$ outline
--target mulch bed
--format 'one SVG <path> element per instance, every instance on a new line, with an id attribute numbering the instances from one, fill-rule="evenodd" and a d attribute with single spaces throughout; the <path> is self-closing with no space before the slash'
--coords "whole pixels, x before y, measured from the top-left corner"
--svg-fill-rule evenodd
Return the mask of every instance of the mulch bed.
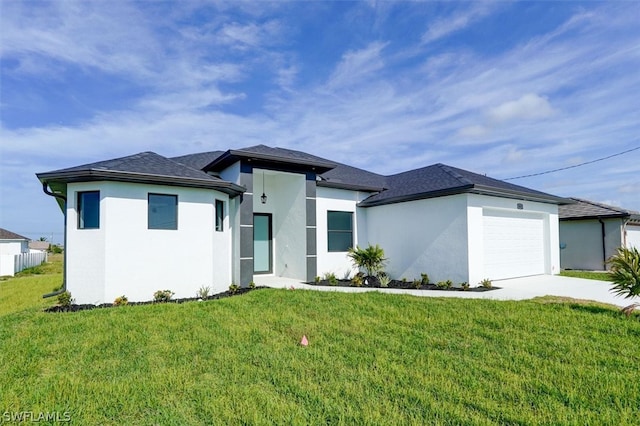
<path id="1" fill-rule="evenodd" d="M 251 291 L 266 288 L 268 287 L 260 286 L 253 288 L 241 288 L 234 292 L 226 291 L 213 295 L 203 299 L 195 297 L 191 298 L 172 299 L 166 302 L 156 302 L 152 301 L 140 302 L 130 302 L 125 306 L 149 305 L 158 304 L 173 303 L 178 304 L 203 300 L 215 300 L 245 294 Z M 57 305 L 44 309 L 44 312 L 73 312 L 96 309 L 119 307 L 111 303 L 104 303 L 99 305 L 89 304 L 73 304 L 69 306 L 61 306 Z"/>
<path id="2" fill-rule="evenodd" d="M 472 287 L 465 290 L 461 287 L 441 288 L 436 285 L 431 283 L 427 284 L 422 284 L 417 288 L 412 281 L 391 280 L 387 287 L 382 287 L 377 277 L 369 276 L 364 279 L 364 284 L 359 288 L 387 288 L 394 289 L 417 290 L 451 291 L 483 292 L 501 289 L 495 286 L 488 288 L 482 286 Z M 327 280 L 323 279 L 317 282 L 307 282 L 306 284 L 317 286 L 340 287 L 353 287 L 358 288 L 358 286 L 354 286 L 351 280 L 338 279 L 337 284 L 333 285 Z"/>

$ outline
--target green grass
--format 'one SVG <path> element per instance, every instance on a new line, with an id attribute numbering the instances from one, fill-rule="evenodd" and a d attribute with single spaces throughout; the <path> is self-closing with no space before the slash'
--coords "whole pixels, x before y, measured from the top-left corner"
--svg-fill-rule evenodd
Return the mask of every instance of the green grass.
<path id="1" fill-rule="evenodd" d="M 579 278 L 588 279 L 606 281 L 612 281 L 608 273 L 606 272 L 591 271 L 573 270 L 564 270 L 560 272 L 561 277 L 562 276 Z"/>
<path id="2" fill-rule="evenodd" d="M 10 299 L 3 296 L 0 318 L 0 373 L 2 380 L 0 411 L 68 412 L 75 424 L 348 424 L 637 424 L 640 413 L 640 387 L 638 383 L 640 324 L 637 314 L 629 320 L 608 306 L 573 303 L 551 298 L 525 302 L 424 298 L 373 293 L 355 294 L 290 290 L 261 290 L 219 301 L 133 306 L 69 313 L 43 314 L 40 294 L 58 284 L 59 275 L 52 274 L 47 285 L 20 286 L 25 300 L 32 294 L 33 306 L 4 310 Z M 35 276 L 0 282 L 0 295 L 17 282 Z M 309 338 L 309 347 L 298 345 L 303 334 Z"/>
<path id="3" fill-rule="evenodd" d="M 42 299 L 42 295 L 49 293 L 60 287 L 62 283 L 62 255 L 53 255 L 49 254 L 49 262 L 42 265 L 27 269 L 17 274 L 15 278 L 10 278 L 4 277 L 0 282 L 0 315 L 4 315 L 28 309 L 32 311 L 35 309 L 41 309 L 55 304 L 55 298 L 46 300 Z"/>

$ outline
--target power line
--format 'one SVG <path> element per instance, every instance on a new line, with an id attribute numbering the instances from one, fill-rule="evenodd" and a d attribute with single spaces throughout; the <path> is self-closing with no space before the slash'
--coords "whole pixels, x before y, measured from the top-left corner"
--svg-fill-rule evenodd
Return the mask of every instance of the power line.
<path id="1" fill-rule="evenodd" d="M 594 163 L 602 161 L 625 154 L 633 151 L 640 150 L 640 146 L 604 157 L 574 165 L 542 172 L 503 179 L 501 179 L 506 181 L 518 179 L 543 175 L 557 172 L 575 168 Z"/>

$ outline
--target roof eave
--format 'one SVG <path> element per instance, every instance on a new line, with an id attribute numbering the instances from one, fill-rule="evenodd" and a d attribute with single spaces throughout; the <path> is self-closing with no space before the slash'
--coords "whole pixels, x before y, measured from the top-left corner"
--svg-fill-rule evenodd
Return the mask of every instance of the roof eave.
<path id="1" fill-rule="evenodd" d="M 358 204 L 359 207 L 371 207 L 389 204 L 393 204 L 418 200 L 434 198 L 451 195 L 455 195 L 468 192 L 474 185 L 466 185 L 458 187 L 434 191 L 397 196 L 395 197 L 391 197 L 378 200 L 373 200 L 367 201 L 367 198 Z"/>
<path id="2" fill-rule="evenodd" d="M 254 159 L 272 163 L 279 163 L 300 165 L 309 167 L 318 174 L 324 173 L 336 167 L 333 163 L 300 159 L 292 159 L 279 156 L 261 153 L 256 153 L 239 150 L 229 150 L 202 169 L 207 170 L 219 168 L 223 169 L 232 164 L 242 159 Z"/>
<path id="3" fill-rule="evenodd" d="M 587 220 L 610 219 L 621 219 L 630 218 L 629 214 L 621 213 L 612 213 L 610 214 L 592 214 L 576 216 L 560 216 L 559 219 L 560 221 L 583 220 Z"/>
<path id="4" fill-rule="evenodd" d="M 369 192 L 374 192 L 379 193 L 387 188 L 364 185 L 352 184 L 346 183 L 334 182 L 323 180 L 321 181 L 317 181 L 317 186 L 322 187 L 340 189 L 360 191 Z"/>
<path id="5" fill-rule="evenodd" d="M 61 182 L 65 183 L 95 181 L 114 181 L 134 183 L 155 184 L 160 184 L 172 186 L 189 187 L 211 189 L 215 189 L 232 196 L 236 196 L 245 192 L 246 188 L 230 182 L 224 181 L 211 181 L 203 179 L 175 176 L 160 175 L 109 170 L 101 170 L 91 169 L 89 170 L 62 172 L 53 172 L 37 173 L 36 175 L 41 182 Z"/>
<path id="6" fill-rule="evenodd" d="M 518 199 L 528 201 L 539 202 L 559 205 L 574 204 L 575 201 L 567 198 L 559 197 L 548 194 L 538 194 L 492 187 L 476 184 L 468 192 L 482 195 L 497 196 L 505 198 Z"/>

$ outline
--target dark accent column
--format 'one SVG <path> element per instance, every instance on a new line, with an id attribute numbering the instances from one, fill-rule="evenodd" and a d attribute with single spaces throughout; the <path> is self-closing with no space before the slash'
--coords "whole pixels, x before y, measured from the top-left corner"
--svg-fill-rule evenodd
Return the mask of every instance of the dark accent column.
<path id="1" fill-rule="evenodd" d="M 317 273 L 317 261 L 316 238 L 317 234 L 316 221 L 316 173 L 306 173 L 306 250 L 306 256 L 307 270 L 306 277 L 307 281 L 313 281 Z"/>
<path id="2" fill-rule="evenodd" d="M 240 203 L 240 286 L 245 287 L 253 280 L 254 265 L 253 252 L 253 167 L 245 163 L 241 163 L 240 180 L 240 185 L 245 186 L 248 190 L 242 197 Z"/>

